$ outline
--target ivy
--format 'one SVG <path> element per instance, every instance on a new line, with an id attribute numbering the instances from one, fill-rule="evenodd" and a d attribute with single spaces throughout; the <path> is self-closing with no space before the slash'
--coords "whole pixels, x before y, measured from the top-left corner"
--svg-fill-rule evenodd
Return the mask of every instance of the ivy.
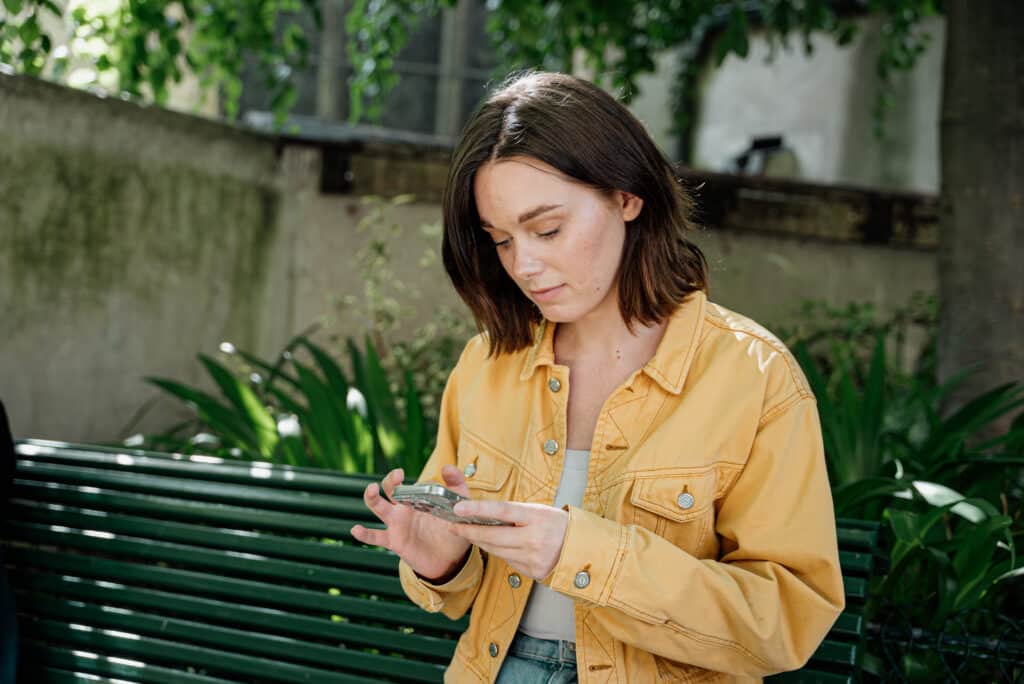
<path id="1" fill-rule="evenodd" d="M 797 36 L 807 56 L 813 53 L 812 35 L 829 35 L 841 46 L 854 41 L 858 28 L 850 16 L 872 14 L 882 18 L 881 50 L 876 66 L 879 87 L 874 106 L 875 135 L 883 136 L 885 115 L 892 107 L 899 74 L 912 68 L 931 42 L 922 22 L 943 11 L 941 0 L 637 0 L 633 2 L 596 2 L 592 0 L 486 0 L 489 13 L 486 30 L 504 72 L 520 68 L 540 68 L 567 71 L 580 62 L 627 103 L 639 92 L 637 79 L 656 70 L 655 56 L 676 49 L 682 60 L 673 86 L 677 96 L 678 130 L 687 130 L 697 79 L 697 47 L 709 40 L 715 63 L 720 65 L 729 55 L 748 57 L 752 32 L 763 31 L 773 55 Z M 310 32 L 319 32 L 321 0 L 124 0 L 115 11 L 105 14 L 79 7 L 72 12 L 74 37 L 106 45 L 102 54 L 91 56 L 99 79 L 104 74 L 116 75 L 117 87 L 133 96 L 166 102 L 170 87 L 190 71 L 198 75 L 204 91 L 219 90 L 227 116 L 237 116 L 243 66 L 251 60 L 264 78 L 279 124 L 297 99 L 292 74 L 309 66 Z M 421 21 L 455 5 L 457 0 L 347 0 L 346 51 L 353 74 L 349 81 L 350 121 L 379 120 L 386 95 L 399 81 L 394 62 Z M 52 0 L 2 0 L 0 19 L 0 60 L 34 76 L 44 72 L 53 41 L 40 27 L 38 12 L 63 13 Z"/>
<path id="2" fill-rule="evenodd" d="M 203 92 L 219 91 L 226 116 L 237 117 L 244 65 L 250 60 L 263 78 L 279 123 L 295 103 L 296 93 L 292 77 L 296 70 L 309 67 L 309 25 L 318 31 L 320 24 L 319 0 L 123 0 L 115 10 L 105 13 L 83 2 L 68 12 L 71 26 L 70 44 L 78 46 L 103 45 L 98 53 L 80 52 L 73 57 L 90 61 L 94 69 L 93 83 L 101 83 L 107 75 L 127 96 L 166 104 L 172 85 L 180 83 L 188 72 L 197 75 Z M 51 51 L 51 38 L 41 33 L 35 15 L 42 9 L 62 18 L 66 12 L 49 0 L 3 0 L 5 14 L 0 15 L 0 60 L 29 75 L 41 75 Z M 54 71 L 60 72 L 68 60 L 63 56 L 54 62 Z"/>

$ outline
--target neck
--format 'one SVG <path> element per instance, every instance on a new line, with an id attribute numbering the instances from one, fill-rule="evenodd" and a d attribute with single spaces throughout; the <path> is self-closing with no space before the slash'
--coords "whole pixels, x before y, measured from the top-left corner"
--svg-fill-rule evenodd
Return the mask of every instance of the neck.
<path id="1" fill-rule="evenodd" d="M 644 326 L 635 323 L 631 333 L 620 315 L 617 303 L 613 300 L 610 306 L 602 307 L 575 321 L 557 324 L 554 341 L 556 362 L 568 365 L 595 363 L 607 368 L 608 364 L 639 367 L 653 356 L 667 324 L 663 322 L 653 326 Z"/>

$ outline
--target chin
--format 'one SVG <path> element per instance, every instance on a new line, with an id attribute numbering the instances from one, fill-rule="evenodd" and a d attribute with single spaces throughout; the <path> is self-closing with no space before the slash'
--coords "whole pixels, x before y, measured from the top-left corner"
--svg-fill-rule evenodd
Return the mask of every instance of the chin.
<path id="1" fill-rule="evenodd" d="M 554 323 L 571 323 L 579 319 L 580 315 L 576 312 L 566 309 L 566 307 L 553 304 L 552 305 L 540 306 L 539 308 L 544 318 Z"/>

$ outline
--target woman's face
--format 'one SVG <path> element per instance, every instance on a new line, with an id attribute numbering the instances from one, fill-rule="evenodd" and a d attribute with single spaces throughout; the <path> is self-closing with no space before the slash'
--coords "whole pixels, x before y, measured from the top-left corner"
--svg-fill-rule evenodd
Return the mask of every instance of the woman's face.
<path id="1" fill-rule="evenodd" d="M 514 157 L 488 162 L 477 171 L 474 183 L 474 195 L 482 226 L 493 242 L 503 268 L 528 298 L 536 304 L 546 319 L 563 323 L 577 321 L 593 312 L 609 309 L 618 312 L 617 277 L 625 236 L 625 222 L 634 219 L 642 209 L 642 199 L 628 193 L 616 191 L 610 198 L 569 178 L 553 167 L 530 157 Z"/>

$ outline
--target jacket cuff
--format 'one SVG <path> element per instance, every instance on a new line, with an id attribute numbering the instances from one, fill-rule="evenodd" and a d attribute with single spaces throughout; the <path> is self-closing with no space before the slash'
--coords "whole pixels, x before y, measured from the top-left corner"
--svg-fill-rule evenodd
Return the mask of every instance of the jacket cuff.
<path id="1" fill-rule="evenodd" d="M 399 575 L 402 586 L 411 600 L 428 612 L 440 612 L 445 600 L 444 595 L 461 591 L 471 588 L 476 582 L 483 571 L 483 560 L 480 550 L 476 545 L 472 545 L 468 557 L 463 566 L 453 578 L 442 584 L 434 584 L 416 574 L 414 570 L 402 559 L 399 563 Z"/>
<path id="2" fill-rule="evenodd" d="M 570 516 L 560 555 L 552 571 L 540 581 L 551 589 L 575 599 L 595 604 L 605 604 L 621 568 L 621 561 L 631 529 L 617 522 L 573 506 L 565 505 L 562 509 L 568 511 Z"/>

